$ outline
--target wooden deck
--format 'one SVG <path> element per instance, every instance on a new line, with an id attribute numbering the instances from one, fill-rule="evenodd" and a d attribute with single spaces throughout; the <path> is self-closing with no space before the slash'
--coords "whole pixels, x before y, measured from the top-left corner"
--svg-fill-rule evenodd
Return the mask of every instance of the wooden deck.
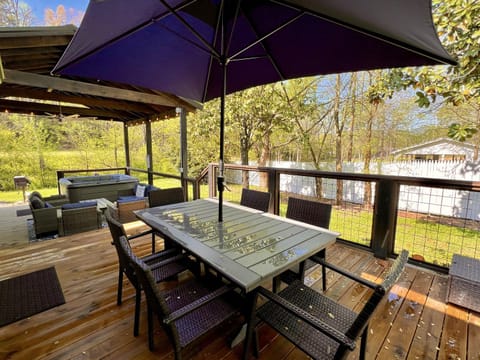
<path id="1" fill-rule="evenodd" d="M 9 325 L 0 328 L 0 359 L 173 359 L 173 354 L 167 338 L 156 323 L 156 351 L 152 353 L 147 348 L 145 303 L 142 303 L 140 336 L 136 338 L 132 336 L 134 301 L 133 287 L 125 280 L 124 293 L 124 304 L 116 306 L 117 258 L 107 229 L 95 231 L 57 239 L 23 245 L 8 246 L 0 249 L 0 280 L 55 265 L 66 300 L 65 304 Z M 367 359 L 480 359 L 480 315 L 445 303 L 448 277 L 409 266 L 399 282 L 394 288 L 373 319 L 368 342 Z M 388 263 L 374 258 L 369 253 L 341 245 L 335 245 L 327 251 L 327 259 L 371 279 L 375 279 L 383 273 Z M 200 344 L 194 359 L 241 359 L 242 345 L 229 349 L 228 342 L 241 324 L 240 318 L 213 334 Z M 307 357 L 264 325 L 260 332 L 261 360 L 300 359 Z M 362 287 L 328 273 L 329 295 L 349 307 L 359 309 L 367 291 Z M 146 254 L 150 248 L 150 237 L 136 243 L 134 250 L 140 254 Z M 319 271 L 314 270 L 307 278 L 308 284 L 321 288 Z M 173 281 L 165 286 L 176 285 Z M 355 353 L 350 358 L 356 358 Z"/>

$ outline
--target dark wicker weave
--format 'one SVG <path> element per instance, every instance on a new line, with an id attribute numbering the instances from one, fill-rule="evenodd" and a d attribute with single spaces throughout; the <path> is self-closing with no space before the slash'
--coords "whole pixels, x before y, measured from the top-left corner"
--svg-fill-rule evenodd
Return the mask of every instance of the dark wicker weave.
<path id="1" fill-rule="evenodd" d="M 62 235 L 69 235 L 73 234 L 97 229 L 101 227 L 101 216 L 97 209 L 96 203 L 95 205 L 83 208 L 71 209 L 66 210 L 62 210 L 62 215 L 61 219 L 62 223 Z"/>
<path id="2" fill-rule="evenodd" d="M 157 189 L 150 191 L 148 195 L 149 201 L 149 207 L 153 207 L 171 204 L 183 202 L 185 201 L 185 198 L 183 188 L 179 187 L 177 188 L 161 189 Z"/>
<path id="3" fill-rule="evenodd" d="M 298 198 L 288 197 L 288 203 L 286 217 L 292 219 L 313 225 L 329 229 L 332 207 L 330 204 Z M 273 285 L 274 292 L 278 291 L 280 284 L 280 280 L 288 284 L 297 279 L 301 280 L 303 282 L 305 271 L 315 265 L 315 261 L 307 260 L 300 267 L 299 272 L 288 270 L 275 279 Z M 324 291 L 326 287 L 326 272 L 324 267 L 322 267 L 322 280 Z M 325 249 L 319 255 L 324 258 L 325 256 Z"/>
<path id="4" fill-rule="evenodd" d="M 453 254 L 451 266 L 449 270 L 449 287 L 448 302 L 461 306 L 465 308 L 480 312 L 480 260 L 457 254 Z"/>
<path id="5" fill-rule="evenodd" d="M 233 288 L 213 278 L 207 280 L 196 278 L 180 285 L 169 291 L 161 292 L 156 285 L 154 277 L 148 265 L 134 255 L 130 249 L 126 238 L 122 237 L 120 242 L 123 249 L 127 254 L 139 281 L 146 294 L 148 309 L 149 346 L 150 350 L 154 350 L 153 333 L 153 314 L 156 314 L 160 323 L 170 338 L 177 360 L 181 359 L 183 353 L 190 344 L 240 311 L 243 300 Z"/>
<path id="6" fill-rule="evenodd" d="M 243 188 L 241 198 L 240 204 L 263 212 L 268 212 L 270 203 L 271 193 L 265 192 L 254 190 Z"/>
<path id="7" fill-rule="evenodd" d="M 273 293 L 262 287 L 258 288 L 258 294 L 269 300 L 263 305 L 251 316 L 247 333 L 246 349 L 251 345 L 254 326 L 257 326 L 260 321 L 264 321 L 314 359 L 337 359 L 344 358 L 355 346 L 356 340 L 361 337 L 360 359 L 364 359 L 368 330 L 368 323 L 377 306 L 400 276 L 408 259 L 408 252 L 404 250 L 396 259 L 382 284 L 375 284 L 324 262 L 324 265 L 374 290 L 372 294 L 358 314 L 309 287 L 297 280 L 277 294 Z"/>
<path id="8" fill-rule="evenodd" d="M 117 304 L 121 306 L 122 300 L 122 294 L 123 274 L 125 274 L 136 290 L 135 320 L 134 321 L 134 335 L 138 337 L 139 320 L 141 296 L 141 287 L 125 253 L 120 246 L 120 237 L 126 237 L 128 247 L 131 247 L 128 241 L 148 234 L 152 231 L 148 231 L 128 238 L 121 223 L 111 217 L 107 211 L 106 217 L 112 237 L 112 243 L 115 247 L 119 260 L 119 270 L 117 300 Z M 158 252 L 142 258 L 142 259 L 152 271 L 155 281 L 160 282 L 170 278 L 188 269 L 192 265 L 186 256 L 176 249 L 173 248 L 165 251 Z"/>

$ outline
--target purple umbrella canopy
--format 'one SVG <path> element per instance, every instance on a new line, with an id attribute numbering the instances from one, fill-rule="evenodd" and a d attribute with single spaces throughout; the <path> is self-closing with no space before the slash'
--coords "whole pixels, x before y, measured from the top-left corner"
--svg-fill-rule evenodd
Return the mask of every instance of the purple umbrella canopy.
<path id="1" fill-rule="evenodd" d="M 202 102 L 221 97 L 220 137 L 219 220 L 222 221 L 224 103 L 225 95 L 254 86 L 300 77 L 374 69 L 456 63 L 443 48 L 433 25 L 430 0 L 189 0 L 91 0 L 81 25 L 53 71 L 54 74 L 125 83 L 158 90 Z"/>

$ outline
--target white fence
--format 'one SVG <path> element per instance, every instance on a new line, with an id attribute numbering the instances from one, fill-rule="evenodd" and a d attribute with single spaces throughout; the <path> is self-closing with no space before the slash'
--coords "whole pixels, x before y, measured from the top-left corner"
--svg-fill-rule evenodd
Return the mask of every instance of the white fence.
<path id="1" fill-rule="evenodd" d="M 480 220 L 480 192 L 474 192 L 413 186 L 401 186 L 399 202 L 398 206 L 400 210 L 406 210 L 428 214 L 475 220 Z M 461 180 L 480 181 L 480 162 L 450 161 L 401 161 L 403 162 L 373 163 L 370 167 L 370 173 L 375 174 Z M 316 195 L 315 179 L 311 177 L 284 175 L 280 176 L 280 190 L 287 192 L 313 196 Z M 343 200 L 355 203 L 363 203 L 365 190 L 363 181 L 343 181 Z M 323 179 L 322 184 L 323 197 L 332 200 L 336 198 L 336 179 Z M 343 172 L 361 173 L 363 169 L 363 163 L 347 163 L 343 165 Z M 233 183 L 241 183 L 241 172 L 229 173 L 227 181 Z M 296 167 L 294 163 L 272 164 L 278 167 L 312 169 L 306 164 Z M 257 173 L 250 172 L 250 184 L 258 186 L 259 178 Z M 323 164 L 322 171 L 335 171 L 335 164 Z M 372 184 L 372 198 L 375 193 L 374 184 Z"/>

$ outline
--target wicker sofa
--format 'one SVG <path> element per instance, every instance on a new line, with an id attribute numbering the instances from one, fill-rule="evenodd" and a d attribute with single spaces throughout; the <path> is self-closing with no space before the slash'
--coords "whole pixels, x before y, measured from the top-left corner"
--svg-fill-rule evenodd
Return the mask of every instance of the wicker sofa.
<path id="1" fill-rule="evenodd" d="M 65 196 L 60 195 L 49 197 L 43 197 L 37 192 L 32 192 L 28 198 L 30 208 L 32 212 L 36 237 L 40 238 L 46 235 L 57 234 L 61 236 L 97 229 L 101 226 L 101 213 L 97 210 L 97 206 L 96 202 L 69 203 Z"/>

